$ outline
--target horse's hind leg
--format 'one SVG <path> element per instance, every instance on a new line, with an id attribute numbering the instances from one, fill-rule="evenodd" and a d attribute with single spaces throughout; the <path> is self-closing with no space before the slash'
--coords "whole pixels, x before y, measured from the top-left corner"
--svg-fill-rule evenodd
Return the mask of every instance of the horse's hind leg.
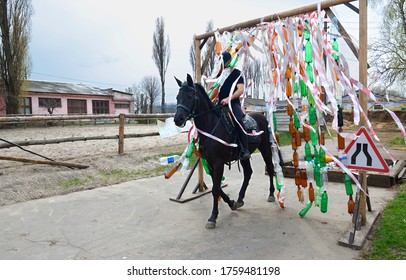
<path id="1" fill-rule="evenodd" d="M 239 208 L 243 206 L 244 205 L 244 201 L 243 200 L 245 196 L 247 188 L 253 172 L 251 165 L 249 160 L 244 160 L 240 162 L 243 168 L 244 177 L 242 185 L 240 189 L 240 190 L 237 202 L 237 208 Z"/>
<path id="2" fill-rule="evenodd" d="M 270 145 L 270 142 L 266 144 L 270 146 L 264 146 L 266 147 L 260 149 L 261 153 L 262 156 L 266 164 L 266 168 L 268 176 L 270 181 L 269 194 L 267 201 L 270 202 L 274 202 L 275 198 L 274 194 L 275 190 L 273 178 L 274 176 L 274 166 L 272 160 L 272 153 Z"/>
<path id="3" fill-rule="evenodd" d="M 224 168 L 224 164 L 219 164 L 213 168 L 212 173 L 213 189 L 212 187 L 213 206 L 212 213 L 206 225 L 207 230 L 208 229 L 214 229 L 216 225 L 216 221 L 219 213 L 218 206 L 219 195 L 228 205 L 229 205 L 232 210 L 236 210 L 237 206 L 235 201 L 230 199 L 223 191 L 221 187 L 221 181 L 223 174 Z"/>

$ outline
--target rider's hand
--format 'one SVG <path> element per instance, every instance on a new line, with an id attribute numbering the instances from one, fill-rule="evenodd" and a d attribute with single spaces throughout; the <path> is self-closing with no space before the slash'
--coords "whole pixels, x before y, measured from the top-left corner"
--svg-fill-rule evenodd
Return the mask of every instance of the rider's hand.
<path id="1" fill-rule="evenodd" d="M 223 99 L 222 99 L 220 103 L 223 105 L 227 105 L 230 101 L 230 97 L 228 97 Z"/>

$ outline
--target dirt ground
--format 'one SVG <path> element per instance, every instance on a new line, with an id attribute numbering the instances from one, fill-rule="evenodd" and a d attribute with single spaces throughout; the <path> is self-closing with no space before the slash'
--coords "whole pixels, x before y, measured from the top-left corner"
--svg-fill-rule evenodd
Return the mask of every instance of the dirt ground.
<path id="1" fill-rule="evenodd" d="M 11 204 L 34 199 L 99 187 L 159 174 L 147 174 L 143 171 L 159 166 L 158 159 L 160 154 L 183 151 L 187 144 L 187 134 L 183 133 L 169 138 L 161 138 L 159 135 L 139 138 L 124 138 L 124 154 L 118 155 L 118 140 L 98 140 L 71 142 L 56 144 L 25 146 L 23 148 L 59 162 L 66 162 L 90 166 L 85 169 L 73 169 L 62 166 L 56 166 L 0 160 L 0 206 Z M 24 140 L 57 139 L 61 138 L 85 136 L 113 136 L 118 134 L 118 124 L 111 125 L 55 126 L 0 129 L 0 138 L 13 142 Z M 0 149 L 0 156 L 45 160 L 38 156 L 22 150 L 17 147 Z M 157 124 L 152 125 L 126 124 L 124 133 L 128 134 L 158 132 Z M 165 174 L 165 170 L 160 173 Z"/>
<path id="2" fill-rule="evenodd" d="M 151 174 L 147 174 L 145 170 L 150 170 L 159 166 L 158 159 L 160 155 L 170 153 L 181 152 L 187 147 L 187 134 L 183 133 L 169 138 L 162 138 L 158 136 L 152 136 L 140 138 L 125 138 L 124 143 L 124 154 L 118 155 L 118 140 L 95 140 L 43 145 L 24 146 L 24 148 L 56 161 L 80 164 L 90 166 L 85 169 L 72 169 L 65 167 L 0 160 L 0 206 L 77 191 L 112 185 L 122 182 L 150 176 L 162 175 L 168 170 L 166 166 Z M 114 124 L 104 125 L 63 126 L 0 128 L 0 138 L 15 142 L 24 140 L 57 139 L 61 138 L 85 136 L 113 136 L 118 134 L 118 125 Z M 392 119 L 384 112 L 371 119 L 374 128 L 382 143 L 387 144 L 389 140 L 402 135 Z M 0 156 L 44 160 L 40 157 L 17 148 L 17 147 L 0 149 Z M 125 134 L 158 132 L 157 124 L 144 125 L 140 124 L 126 124 L 125 129 Z M 359 128 L 351 123 L 351 114 L 347 114 L 344 127 L 347 132 L 356 132 Z M 404 126 L 406 123 L 406 113 L 401 115 L 401 120 Z"/>

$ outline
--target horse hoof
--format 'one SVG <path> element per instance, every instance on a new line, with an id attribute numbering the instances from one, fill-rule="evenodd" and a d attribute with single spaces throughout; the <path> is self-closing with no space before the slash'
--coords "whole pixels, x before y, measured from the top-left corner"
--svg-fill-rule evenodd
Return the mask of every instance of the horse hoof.
<path id="1" fill-rule="evenodd" d="M 208 221 L 206 225 L 206 229 L 214 229 L 216 226 L 216 222 L 212 222 Z"/>
<path id="2" fill-rule="evenodd" d="M 241 208 L 244 204 L 244 203 L 242 200 L 241 202 L 237 201 L 237 208 Z"/>
<path id="3" fill-rule="evenodd" d="M 275 202 L 275 197 L 271 195 L 270 195 L 267 200 L 269 202 Z"/>
<path id="4" fill-rule="evenodd" d="M 238 203 L 233 200 L 231 201 L 232 205 L 231 207 L 230 207 L 232 211 L 233 211 L 237 210 L 238 206 Z"/>

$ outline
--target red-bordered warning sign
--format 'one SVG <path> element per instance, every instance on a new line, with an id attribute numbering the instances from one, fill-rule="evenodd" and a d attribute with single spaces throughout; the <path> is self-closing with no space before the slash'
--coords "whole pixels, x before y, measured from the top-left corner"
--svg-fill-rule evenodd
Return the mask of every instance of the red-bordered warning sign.
<path id="1" fill-rule="evenodd" d="M 381 155 L 378 150 L 373 141 L 369 135 L 365 127 L 361 127 L 357 133 L 357 138 L 350 142 L 349 146 L 344 150 L 347 156 L 346 165 L 349 169 L 351 169 L 380 172 L 389 172 L 389 168 L 386 162 Z"/>

